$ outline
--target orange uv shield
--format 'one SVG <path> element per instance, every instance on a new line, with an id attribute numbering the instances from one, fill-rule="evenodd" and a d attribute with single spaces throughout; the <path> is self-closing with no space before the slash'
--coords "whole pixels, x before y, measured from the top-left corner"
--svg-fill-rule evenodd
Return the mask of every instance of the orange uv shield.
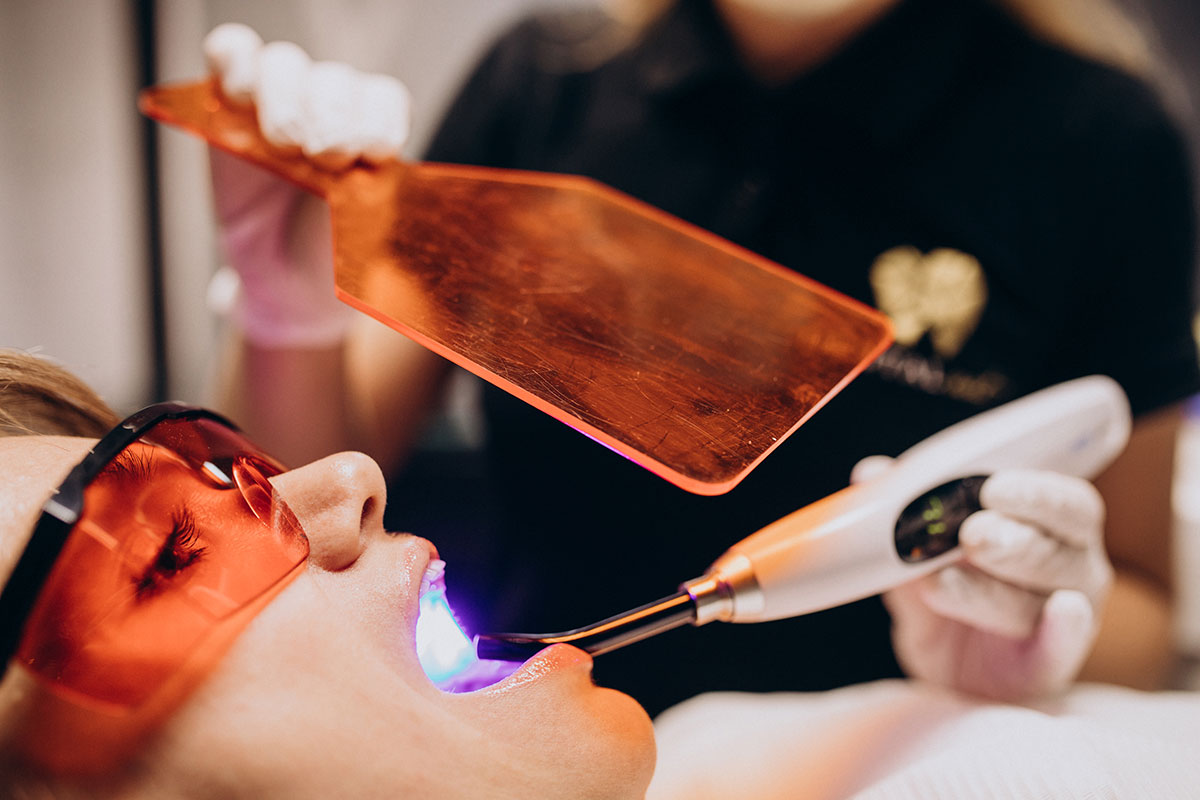
<path id="1" fill-rule="evenodd" d="M 323 197 L 331 207 L 336 288 L 342 300 L 688 491 L 712 496 L 729 490 L 891 343 L 887 318 L 852 299 L 595 181 L 574 176 L 393 160 L 377 167 L 359 163 L 341 172 L 325 172 L 301 157 L 276 151 L 259 134 L 253 110 L 225 103 L 212 81 L 146 90 L 140 105 L 149 116 L 186 129 Z"/>
<path id="2" fill-rule="evenodd" d="M 217 418 L 191 417 L 160 421 L 116 454 L 84 487 L 81 510 L 37 595 L 15 658 L 67 700 L 118 713 L 137 708 L 161 691 L 223 627 L 242 624 L 237 612 L 270 596 L 297 575 L 308 554 L 308 543 L 293 514 L 274 494 L 268 479 L 283 469 Z"/>

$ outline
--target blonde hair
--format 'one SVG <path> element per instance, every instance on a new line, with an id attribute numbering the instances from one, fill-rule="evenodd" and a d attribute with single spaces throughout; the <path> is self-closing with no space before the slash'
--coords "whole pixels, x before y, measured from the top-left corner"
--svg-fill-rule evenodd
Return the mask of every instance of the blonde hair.
<path id="1" fill-rule="evenodd" d="M 62 367 L 47 359 L 20 350 L 0 349 L 0 437 L 28 435 L 60 435 L 100 437 L 119 422 L 116 413 L 85 383 Z M 26 704 L 30 696 L 28 676 L 8 676 L 0 686 L 0 794 L 7 796 L 57 796 L 66 791 L 43 774 L 29 772 L 29 766 L 10 744 L 23 736 Z M 0 535 L 0 584 L 7 580 L 24 542 L 20 536 Z"/>
<path id="2" fill-rule="evenodd" d="M 29 435 L 60 435 L 100 437 L 119 422 L 116 413 L 85 383 L 65 369 L 46 358 L 17 350 L 0 350 L 0 436 Z"/>
<path id="3" fill-rule="evenodd" d="M 1035 36 L 1074 53 L 1118 68 L 1143 78 L 1155 78 L 1163 67 L 1154 56 L 1154 49 L 1148 31 L 1113 0 L 991 0 L 998 6 L 1006 10 Z M 640 30 L 651 24 L 680 0 L 608 0 L 607 7 L 611 16 L 628 29 Z"/>

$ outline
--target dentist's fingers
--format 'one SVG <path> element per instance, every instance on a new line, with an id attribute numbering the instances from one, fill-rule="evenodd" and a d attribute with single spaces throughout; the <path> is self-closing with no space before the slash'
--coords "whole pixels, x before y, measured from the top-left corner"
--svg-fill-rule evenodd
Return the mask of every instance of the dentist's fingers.
<path id="1" fill-rule="evenodd" d="M 359 146 L 364 157 L 373 162 L 399 157 L 410 131 L 411 97 L 407 88 L 401 81 L 390 76 L 378 74 L 361 75 L 361 124 Z"/>
<path id="2" fill-rule="evenodd" d="M 305 155 L 325 169 L 336 170 L 350 165 L 359 156 L 362 122 L 361 77 L 354 69 L 344 63 L 329 61 L 313 63 L 308 72 L 308 85 L 302 110 L 301 148 Z"/>
<path id="3" fill-rule="evenodd" d="M 1081 668 L 1091 649 L 1096 633 L 1095 612 L 1089 600 L 1077 591 L 1061 590 L 1051 595 L 1044 605 L 1030 654 L 1033 661 L 1026 670 L 1032 685 L 1025 688 L 1028 693 L 1043 694 L 1058 691 L 1070 684 Z"/>
<path id="4" fill-rule="evenodd" d="M 360 156 L 375 163 L 399 156 L 409 133 L 410 96 L 407 89 L 399 80 L 385 75 L 361 73 L 345 64 L 334 62 L 319 62 L 312 65 L 304 115 L 303 152 L 321 167 L 332 170 L 344 169 Z"/>
<path id="5" fill-rule="evenodd" d="M 295 152 L 301 148 L 306 138 L 306 98 L 309 88 L 309 74 L 313 64 L 306 52 L 297 45 L 289 42 L 277 41 L 264 45 L 259 52 L 257 76 L 254 93 L 260 130 L 267 141 L 285 151 Z"/>
<path id="6" fill-rule="evenodd" d="M 1101 588 L 1108 574 L 1103 556 L 1097 552 L 1098 548 L 1082 548 L 1060 542 L 1038 526 L 1019 521 L 997 511 L 983 510 L 969 516 L 960 529 L 960 542 L 967 562 L 988 574 L 1017 586 L 1047 594 L 1058 588 L 1080 589 L 1092 597 Z"/>
<path id="7" fill-rule="evenodd" d="M 859 484 L 870 480 L 881 475 L 891 467 L 895 459 L 885 455 L 871 455 L 859 460 L 852 469 L 850 477 L 851 484 Z"/>
<path id="8" fill-rule="evenodd" d="M 952 565 L 921 579 L 916 587 L 920 598 L 928 608 L 940 616 L 980 630 L 1016 639 L 1027 638 L 1035 630 L 1046 599 L 1045 595 L 1018 587 L 998 580 L 967 565 Z"/>
<path id="9" fill-rule="evenodd" d="M 1097 543 L 1102 534 L 1105 511 L 1103 500 L 1097 489 L 1085 479 L 1048 471 L 1013 469 L 996 472 L 981 486 L 980 501 L 983 508 L 998 511 L 1016 519 L 1038 526 L 1063 543 L 1080 548 L 1090 547 Z"/>
<path id="10" fill-rule="evenodd" d="M 242 105 L 248 105 L 253 101 L 258 69 L 257 61 L 259 52 L 263 45 L 261 37 L 252 29 L 240 23 L 224 23 L 213 29 L 204 39 L 203 50 L 209 72 L 218 79 L 223 93 L 229 100 Z"/>
<path id="11" fill-rule="evenodd" d="M 320 167 L 331 170 L 341 170 L 360 158 L 375 163 L 400 156 L 410 131 L 411 96 L 402 82 L 388 75 L 362 73 L 341 62 L 313 62 L 304 50 L 292 42 L 272 42 L 266 45 L 253 29 L 237 23 L 227 23 L 214 28 L 204 40 L 204 51 L 210 72 L 218 79 L 223 94 L 233 102 L 256 105 L 259 127 L 268 143 L 288 154 L 302 153 Z"/>

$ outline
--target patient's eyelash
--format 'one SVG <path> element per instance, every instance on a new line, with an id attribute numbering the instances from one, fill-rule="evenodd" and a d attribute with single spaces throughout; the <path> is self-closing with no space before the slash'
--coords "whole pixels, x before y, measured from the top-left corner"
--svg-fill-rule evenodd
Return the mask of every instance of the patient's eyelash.
<path id="1" fill-rule="evenodd" d="M 164 583 L 200 559 L 205 555 L 206 548 L 200 544 L 195 516 L 188 509 L 182 509 L 174 514 L 172 528 L 154 560 L 134 582 L 138 598 L 148 597 L 161 589 Z"/>
<path id="2" fill-rule="evenodd" d="M 133 449 L 127 449 L 122 451 L 111 461 L 104 468 L 98 477 L 98 481 L 119 479 L 131 481 L 137 483 L 145 483 L 150 481 L 154 473 L 154 462 L 149 453 Z"/>

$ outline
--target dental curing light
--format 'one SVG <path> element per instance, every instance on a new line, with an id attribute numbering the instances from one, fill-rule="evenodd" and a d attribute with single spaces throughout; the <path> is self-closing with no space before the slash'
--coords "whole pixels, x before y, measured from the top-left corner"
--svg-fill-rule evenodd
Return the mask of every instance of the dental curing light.
<path id="1" fill-rule="evenodd" d="M 471 640 L 458 624 L 447 601 L 443 589 L 434 589 L 422 596 L 416 630 L 417 654 L 423 670 L 433 683 L 441 687 L 452 678 L 461 673 L 477 660 Z"/>
<path id="2" fill-rule="evenodd" d="M 964 519 L 979 508 L 979 488 L 990 473 L 1006 468 L 1039 468 L 1092 479 L 1125 448 L 1131 425 L 1128 401 L 1117 383 L 1105 376 L 1091 376 L 1056 385 L 974 416 L 942 431 L 907 450 L 879 477 L 844 489 L 774 522 L 731 547 L 701 577 L 685 582 L 675 594 L 586 627 L 554 634 L 492 634 L 477 638 L 477 654 L 484 659 L 522 660 L 552 643 L 570 643 L 596 656 L 681 625 L 702 625 L 715 620 L 744 623 L 768 621 L 807 614 L 872 596 L 931 572 L 958 558 L 958 529 Z"/>
<path id="3" fill-rule="evenodd" d="M 415 637 L 418 658 L 425 675 L 442 691 L 453 693 L 469 692 L 493 685 L 514 672 L 520 665 L 509 660 L 492 660 L 477 656 L 474 643 L 459 624 L 446 597 L 444 581 L 439 575 L 432 587 L 421 596 Z"/>

